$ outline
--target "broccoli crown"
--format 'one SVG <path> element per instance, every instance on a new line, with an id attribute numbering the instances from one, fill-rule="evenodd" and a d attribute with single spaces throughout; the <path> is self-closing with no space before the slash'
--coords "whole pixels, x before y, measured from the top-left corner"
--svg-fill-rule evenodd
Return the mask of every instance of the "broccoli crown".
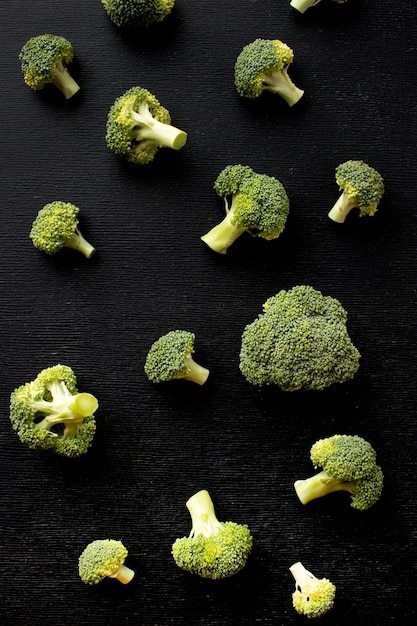
<path id="1" fill-rule="evenodd" d="M 339 165 L 336 169 L 336 182 L 343 191 L 349 198 L 359 209 L 360 216 L 370 215 L 371 216 L 377 211 L 378 205 L 384 193 L 384 184 L 382 176 L 372 167 L 360 160 L 349 160 Z"/>
<path id="2" fill-rule="evenodd" d="M 310 618 L 321 617 L 326 613 L 334 606 L 336 587 L 331 581 L 326 578 L 319 579 L 310 572 L 300 563 L 296 563 L 290 569 L 295 579 L 296 588 L 292 596 L 293 606 L 297 612 Z"/>
<path id="3" fill-rule="evenodd" d="M 288 291 L 282 290 L 264 303 L 264 313 L 244 329 L 240 357 L 240 370 L 249 382 L 256 385 L 277 384 L 282 390 L 291 391 L 303 388 L 311 390 L 321 390 L 335 383 L 341 383 L 351 379 L 359 368 L 360 354 L 349 337 L 346 326 L 347 313 L 338 300 L 328 296 L 323 296 L 321 292 L 309 286 L 299 285 Z"/>
<path id="4" fill-rule="evenodd" d="M 162 21 L 172 10 L 175 4 L 175 0 L 101 0 L 106 12 L 115 25 L 119 27 L 134 27 L 147 26 Z"/>
<path id="5" fill-rule="evenodd" d="M 83 582 L 92 585 L 100 582 L 107 577 L 116 577 L 128 554 L 127 550 L 121 541 L 106 539 L 104 540 L 96 540 L 87 545 L 79 558 L 79 575 Z"/>
<path id="6" fill-rule="evenodd" d="M 34 380 L 19 387 L 12 392 L 10 406 L 10 417 L 13 428 L 23 443 L 34 449 L 50 449 L 61 455 L 69 457 L 75 457 L 87 452 L 92 443 L 96 428 L 94 413 L 98 406 L 98 402 L 94 396 L 88 393 L 78 393 L 75 374 L 69 366 L 58 365 L 42 370 Z"/>
<path id="7" fill-rule="evenodd" d="M 209 371 L 196 363 L 192 357 L 194 350 L 195 335 L 189 331 L 179 330 L 173 330 L 162 336 L 158 340 L 152 344 L 145 361 L 144 370 L 149 380 L 155 383 L 164 382 L 182 378 L 190 380 L 199 384 L 202 384 L 206 381 Z"/>

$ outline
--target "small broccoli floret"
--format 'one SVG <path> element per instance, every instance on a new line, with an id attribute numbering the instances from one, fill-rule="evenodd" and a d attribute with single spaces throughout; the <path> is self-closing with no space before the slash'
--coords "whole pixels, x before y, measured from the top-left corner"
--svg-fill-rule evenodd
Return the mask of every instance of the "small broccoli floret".
<path id="1" fill-rule="evenodd" d="M 297 562 L 289 568 L 295 580 L 295 590 L 292 596 L 293 606 L 297 612 L 310 618 L 321 617 L 333 608 L 334 604 L 336 589 L 335 585 L 326 578 L 319 579 L 306 569 L 301 562 Z"/>
<path id="2" fill-rule="evenodd" d="M 192 528 L 189 536 L 177 539 L 172 546 L 172 554 L 176 563 L 181 569 L 208 579 L 221 579 L 229 577 L 239 572 L 245 565 L 252 548 L 252 537 L 247 526 L 231 522 L 219 522 L 215 513 L 213 503 L 209 494 L 206 490 L 200 490 L 185 503 L 191 515 Z"/>
<path id="3" fill-rule="evenodd" d="M 158 149 L 164 147 L 179 150 L 186 144 L 187 133 L 171 125 L 171 118 L 168 110 L 163 107 L 153 94 L 141 87 L 132 87 L 115 101 L 108 114 L 106 140 L 108 148 L 120 156 L 135 164 L 147 164 L 153 160 Z"/>
<path id="4" fill-rule="evenodd" d="M 13 428 L 23 443 L 34 449 L 50 449 L 61 455 L 75 457 L 87 452 L 92 443 L 96 428 L 94 414 L 98 407 L 98 400 L 91 393 L 78 393 L 75 374 L 69 366 L 58 365 L 42 370 L 34 381 L 25 384 L 14 390 L 11 396 L 10 417 Z"/>
<path id="5" fill-rule="evenodd" d="M 147 355 L 144 367 L 145 372 L 149 380 L 155 383 L 164 382 L 176 379 L 184 379 L 202 385 L 206 382 L 209 374 L 209 370 L 201 366 L 194 361 L 192 357 L 194 350 L 195 335 L 189 331 L 179 330 L 173 330 L 162 336 L 155 342 L 152 345 Z"/>
<path id="6" fill-rule="evenodd" d="M 40 90 L 50 83 L 54 84 L 64 95 L 68 99 L 72 97 L 80 88 L 68 71 L 67 65 L 73 61 L 74 53 L 72 44 L 66 39 L 60 36 L 48 34 L 46 34 L 30 38 L 22 48 L 19 56 L 25 83 L 34 90 Z"/>
<path id="7" fill-rule="evenodd" d="M 349 337 L 346 326 L 347 313 L 337 299 L 327 296 L 309 286 L 299 285 L 288 291 L 282 290 L 267 300 L 263 307 L 264 313 L 244 329 L 240 355 L 240 371 L 250 383 L 261 386 L 275 384 L 285 391 L 293 391 L 303 388 L 311 390 L 321 390 L 335 383 L 342 383 L 352 378 L 359 367 L 360 354 Z"/>
<path id="8" fill-rule="evenodd" d="M 322 0 L 291 0 L 290 5 L 295 9 L 302 14 L 309 8 L 314 6 L 318 4 Z M 348 0 L 333 0 L 333 1 L 341 4 L 346 2 Z"/>
<path id="9" fill-rule="evenodd" d="M 381 496 L 383 485 L 383 474 L 381 469 L 376 463 L 376 453 L 372 446 L 364 439 L 356 435 L 334 435 L 334 436 L 319 440 L 312 446 L 310 454 L 314 469 L 323 468 L 319 473 L 307 479 L 296 481 L 294 485 L 298 497 L 303 504 L 337 491 L 348 491 L 351 495 L 351 507 L 360 510 L 366 510 L 378 501 Z"/>
<path id="10" fill-rule="evenodd" d="M 295 85 L 288 74 L 288 68 L 294 57 L 293 50 L 280 40 L 271 40 L 259 38 L 244 47 L 238 56 L 235 63 L 235 86 L 239 95 L 248 98 L 257 98 L 265 91 L 269 91 L 280 96 L 291 106 L 300 100 L 304 92 Z"/>
<path id="11" fill-rule="evenodd" d="M 284 229 L 289 211 L 289 199 L 283 186 L 275 177 L 255 173 L 250 167 L 241 165 L 230 165 L 223 169 L 215 181 L 214 188 L 217 194 L 225 200 L 226 217 L 217 225 L 201 238 L 211 249 L 224 255 L 230 247 L 244 232 L 268 240 L 277 239 Z"/>
<path id="12" fill-rule="evenodd" d="M 175 4 L 175 0 L 102 0 L 103 7 L 114 24 L 119 27 L 145 27 L 161 21 L 170 14 Z"/>
<path id="13" fill-rule="evenodd" d="M 78 218 L 79 208 L 72 204 L 61 201 L 54 201 L 44 206 L 39 212 L 32 225 L 30 236 L 35 247 L 51 256 L 59 251 L 64 247 L 67 247 L 81 252 L 86 258 L 90 258 L 95 251 L 95 249 L 82 235 L 78 228 Z"/>
<path id="14" fill-rule="evenodd" d="M 100 582 L 107 577 L 116 579 L 125 584 L 129 583 L 134 576 L 135 572 L 124 564 L 126 558 L 129 553 L 121 541 L 106 539 L 104 540 L 96 540 L 86 546 L 79 558 L 79 573 L 80 577 L 84 583 L 92 585 Z"/>
<path id="15" fill-rule="evenodd" d="M 343 223 L 351 210 L 358 207 L 360 217 L 367 215 L 373 216 L 377 210 L 380 201 L 384 192 L 384 182 L 382 176 L 372 167 L 360 160 L 350 160 L 339 165 L 336 169 L 336 182 L 342 191 L 341 195 L 331 210 L 328 215 L 332 220 L 339 223 Z"/>

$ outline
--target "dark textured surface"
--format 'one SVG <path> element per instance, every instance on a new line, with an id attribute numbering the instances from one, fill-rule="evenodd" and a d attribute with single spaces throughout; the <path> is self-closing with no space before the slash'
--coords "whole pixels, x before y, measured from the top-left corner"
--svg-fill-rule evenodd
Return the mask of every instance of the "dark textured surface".
<path id="1" fill-rule="evenodd" d="M 2 626 L 65 626 L 75 624 L 163 626 L 212 626 L 306 623 L 291 607 L 292 579 L 287 568 L 298 559 L 320 576 L 328 576 L 337 586 L 337 605 L 320 623 L 334 626 L 412 624 L 415 618 L 416 314 L 416 78 L 416 2 L 352 0 L 344 7 L 327 0 L 301 17 L 283 0 L 179 0 L 171 16 L 161 26 L 133 35 L 117 31 L 97 0 L 49 1 L 1 0 L 0 31 L 2 45 L 1 140 L 2 243 L 0 253 L 1 426 L 0 435 L 2 582 L 0 586 L 0 622 Z M 340 300 L 349 313 L 349 332 L 362 354 L 361 370 L 352 382 L 316 394 L 252 388 L 237 369 L 241 332 L 275 291 L 305 282 Z M 58 361 L 74 367 L 80 388 L 99 397 L 98 430 L 93 449 L 84 458 L 71 461 L 25 448 L 12 430 L 7 416 L 10 391 Z M 223 209 L 211 186 L 224 165 L 240 162 L 280 179 L 290 196 L 291 212 L 284 235 L 273 243 L 242 236 L 225 257 L 213 253 L 199 240 L 222 216 Z M 367 513 L 355 512 L 342 494 L 302 507 L 294 496 L 293 482 L 312 473 L 308 449 L 317 438 L 337 433 L 359 434 L 373 443 L 386 476 L 383 500 Z M 211 492 L 219 517 L 250 525 L 255 546 L 245 571 L 229 580 L 215 584 L 182 573 L 171 560 L 170 545 L 191 528 L 184 501 L 202 487 Z M 175 125 L 188 131 L 188 143 L 181 152 L 160 151 L 152 166 L 130 168 L 106 149 L 104 138 L 107 111 L 116 97 L 136 83 L 149 88 L 170 111 Z M 233 85 L 233 63 L 242 46 L 258 37 L 281 38 L 296 51 L 291 75 L 306 95 L 293 109 L 271 94 L 251 103 L 238 98 Z M 71 70 L 82 89 L 70 102 L 51 88 L 36 94 L 24 84 L 17 56 L 25 40 L 46 31 L 71 39 L 77 56 Z M 177 326 L 196 333 L 196 359 L 212 371 L 204 388 L 185 382 L 156 387 L 146 380 L 142 366 L 151 341 Z M 374 219 L 351 216 L 343 227 L 332 223 L 326 216 L 338 194 L 333 175 L 337 163 L 360 157 L 381 171 L 386 182 L 386 195 Z M 33 247 L 28 235 L 35 213 L 54 198 L 72 202 L 81 208 L 81 229 L 98 250 L 89 262 L 70 250 L 49 259 Z M 138 572 L 127 587 L 111 580 L 91 589 L 79 581 L 76 560 L 87 543 L 97 538 L 122 538 L 129 551 L 128 564 Z"/>

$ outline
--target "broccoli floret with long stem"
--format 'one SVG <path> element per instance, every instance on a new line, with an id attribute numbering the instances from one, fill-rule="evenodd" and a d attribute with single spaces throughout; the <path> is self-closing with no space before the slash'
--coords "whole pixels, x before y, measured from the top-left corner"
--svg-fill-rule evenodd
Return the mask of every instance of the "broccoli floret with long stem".
<path id="1" fill-rule="evenodd" d="M 200 238 L 213 250 L 224 255 L 230 246 L 245 232 L 257 237 L 269 240 L 276 239 L 283 232 L 289 211 L 289 199 L 283 186 L 275 177 L 255 173 L 249 166 L 239 165 L 229 165 L 220 172 L 214 184 L 215 192 L 225 200 L 226 217 L 206 234 Z"/>
<path id="2" fill-rule="evenodd" d="M 383 474 L 381 468 L 376 462 L 376 453 L 371 444 L 361 437 L 354 435 L 335 435 L 330 437 L 318 440 L 311 448 L 310 456 L 315 469 L 322 468 L 319 473 L 304 480 L 299 480 L 294 483 L 296 493 L 302 504 L 338 491 L 348 491 L 351 495 L 351 507 L 363 511 L 368 509 L 380 499 L 383 487 Z"/>
<path id="3" fill-rule="evenodd" d="M 360 217 L 367 215 L 373 216 L 377 210 L 380 201 L 384 193 L 384 182 L 382 177 L 377 170 L 360 160 L 349 160 L 339 165 L 336 169 L 336 183 L 343 192 L 327 216 L 334 221 L 340 223 L 344 223 L 345 219 L 352 209 L 358 208 Z"/>
<path id="4" fill-rule="evenodd" d="M 144 88 L 137 86 L 128 90 L 115 101 L 108 114 L 106 140 L 108 148 L 120 156 L 135 164 L 147 164 L 153 160 L 159 148 L 163 147 L 178 150 L 185 145 L 187 136 L 185 132 L 171 125 L 171 118 L 167 109 L 163 107 L 154 95 Z"/>
<path id="5" fill-rule="evenodd" d="M 56 254 L 60 250 L 65 247 L 77 250 L 87 258 L 91 257 L 96 250 L 83 236 L 78 228 L 79 219 L 78 221 L 79 208 L 71 203 L 60 201 L 54 201 L 44 206 L 38 213 L 32 225 L 30 236 L 35 247 L 44 252 L 50 255 Z"/>
<path id="6" fill-rule="evenodd" d="M 155 23 L 158 23 L 165 19 L 171 12 L 175 4 L 175 0 L 102 0 L 103 7 L 114 24 L 119 27 L 145 27 Z"/>
<path id="7" fill-rule="evenodd" d="M 202 385 L 206 382 L 209 374 L 209 370 L 195 362 L 192 356 L 194 352 L 195 334 L 188 331 L 180 330 L 173 330 L 162 336 L 158 340 L 154 342 L 150 348 L 145 361 L 144 370 L 149 380 L 154 383 L 165 382 L 177 379 L 184 379 Z"/>
<path id="8" fill-rule="evenodd" d="M 34 90 L 40 90 L 50 83 L 54 84 L 64 95 L 67 100 L 78 92 L 80 88 L 69 72 L 67 65 L 73 61 L 74 55 L 73 45 L 66 39 L 60 36 L 49 34 L 45 34 L 29 39 L 22 48 L 19 55 L 22 70 L 25 83 Z"/>
<path id="9" fill-rule="evenodd" d="M 286 44 L 279 40 L 262 39 L 258 38 L 244 47 L 238 56 L 235 63 L 235 86 L 240 96 L 248 98 L 257 98 L 265 91 L 269 91 L 280 96 L 291 106 L 300 100 L 305 92 L 294 84 L 288 74 L 288 69 L 294 58 L 293 50 Z"/>
<path id="10" fill-rule="evenodd" d="M 303 14 L 308 9 L 320 3 L 322 1 L 320 0 L 291 0 L 290 5 L 300 13 Z M 345 3 L 348 0 L 332 0 L 335 2 L 341 4 Z"/>
<path id="11" fill-rule="evenodd" d="M 90 393 L 78 393 L 75 374 L 70 367 L 61 364 L 42 370 L 34 380 L 19 387 L 11 394 L 10 417 L 13 428 L 23 443 L 34 449 L 49 449 L 67 457 L 75 457 L 88 451 L 92 443 L 96 428 L 96 424 L 94 414 L 98 407 L 98 400 Z"/>
<path id="12" fill-rule="evenodd" d="M 106 539 L 104 540 L 96 540 L 87 545 L 79 558 L 79 575 L 83 582 L 91 585 L 99 583 L 107 577 L 116 579 L 123 584 L 127 584 L 133 579 L 135 572 L 124 564 L 126 558 L 129 553 L 121 541 Z"/>
<path id="13" fill-rule="evenodd" d="M 234 522 L 219 522 L 216 516 L 213 503 L 209 494 L 206 490 L 201 490 L 189 499 L 186 504 L 191 516 L 192 529 L 189 536 L 177 539 L 172 546 L 172 554 L 176 563 L 181 569 L 208 579 L 223 579 L 231 576 L 242 570 L 246 563 L 252 548 L 253 539 L 247 525 L 238 524 Z"/>
<path id="14" fill-rule="evenodd" d="M 335 599 L 336 587 L 331 581 L 326 578 L 318 578 L 304 567 L 300 561 L 292 565 L 289 569 L 295 580 L 295 590 L 292 596 L 293 606 L 297 612 L 310 618 L 321 617 L 333 608 Z"/>

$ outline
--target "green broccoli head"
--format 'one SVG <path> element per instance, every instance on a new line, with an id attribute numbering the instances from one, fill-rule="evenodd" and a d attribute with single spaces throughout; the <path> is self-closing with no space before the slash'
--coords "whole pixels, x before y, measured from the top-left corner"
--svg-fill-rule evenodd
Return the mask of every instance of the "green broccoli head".
<path id="1" fill-rule="evenodd" d="M 145 27 L 162 21 L 170 14 L 175 4 L 175 0 L 102 0 L 103 7 L 114 24 L 119 27 Z"/>
<path id="2" fill-rule="evenodd" d="M 321 390 L 335 383 L 342 383 L 352 378 L 359 368 L 360 354 L 349 337 L 346 326 L 347 314 L 345 310 L 337 299 L 327 296 L 309 286 L 299 285 L 287 291 L 283 290 L 266 301 L 263 307 L 264 312 L 244 329 L 240 354 L 240 371 L 250 383 L 261 386 L 275 384 L 285 391 L 293 391 L 301 389 Z"/>
<path id="3" fill-rule="evenodd" d="M 50 255 L 57 254 L 64 246 L 81 252 L 86 258 L 90 258 L 95 251 L 95 249 L 82 235 L 78 227 L 78 218 L 79 208 L 71 203 L 60 201 L 53 201 L 42 208 L 38 213 L 32 225 L 30 236 L 35 247 L 44 252 Z"/>
<path id="4" fill-rule="evenodd" d="M 158 340 L 152 344 L 145 361 L 144 370 L 149 380 L 155 383 L 164 382 L 176 379 L 183 379 L 191 381 L 201 385 L 205 383 L 209 374 L 209 370 L 201 366 L 194 361 L 192 357 L 194 350 L 195 335 L 189 331 L 179 330 L 173 330 L 162 336 Z"/>
<path id="5" fill-rule="evenodd" d="M 380 201 L 384 193 L 384 182 L 382 176 L 373 168 L 361 160 L 349 160 L 339 165 L 336 169 L 336 182 L 342 191 L 341 195 L 331 210 L 328 215 L 332 220 L 339 223 L 343 223 L 351 210 L 358 207 L 360 217 L 367 215 L 373 216 L 377 210 Z"/>
<path id="6" fill-rule="evenodd" d="M 235 86 L 237 91 L 242 97 L 251 98 L 258 98 L 265 90 L 281 96 L 290 107 L 300 100 L 304 92 L 295 85 L 288 74 L 288 68 L 294 57 L 293 50 L 286 44 L 279 40 L 263 39 L 259 38 L 243 47 L 235 62 Z"/>
<path id="7" fill-rule="evenodd" d="M 290 5 L 300 13 L 302 14 L 308 9 L 318 4 L 322 0 L 291 0 Z M 346 2 L 348 0 L 333 0 L 333 1 L 341 4 Z"/>
<path id="8" fill-rule="evenodd" d="M 25 83 L 34 90 L 40 90 L 50 83 L 54 84 L 64 95 L 68 99 L 72 97 L 80 88 L 68 71 L 67 66 L 73 61 L 74 53 L 72 44 L 66 39 L 60 36 L 49 34 L 44 34 L 30 39 L 25 43 L 20 52 L 19 57 Z"/>
<path id="9" fill-rule="evenodd" d="M 177 539 L 172 546 L 172 555 L 177 565 L 182 569 L 205 578 L 214 579 L 221 579 L 229 577 L 241 571 L 245 565 L 252 548 L 252 537 L 247 526 L 231 522 L 222 523 L 218 521 L 215 513 L 213 503 L 209 494 L 205 489 L 197 493 L 188 500 L 186 505 L 191 515 L 192 529 L 189 536 Z"/>
<path id="10" fill-rule="evenodd" d="M 304 567 L 300 561 L 292 565 L 289 569 L 295 580 L 295 590 L 292 596 L 293 606 L 297 612 L 310 618 L 321 617 L 333 608 L 335 599 L 336 587 L 331 581 L 326 578 L 319 579 Z"/>
<path id="11" fill-rule="evenodd" d="M 220 172 L 214 184 L 215 192 L 225 200 L 226 217 L 206 234 L 200 238 L 213 250 L 224 255 L 230 247 L 244 232 L 268 240 L 277 239 L 284 229 L 289 211 L 289 199 L 283 186 L 275 177 L 255 173 L 249 166 L 239 165 L 229 165 Z"/>
<path id="12" fill-rule="evenodd" d="M 129 583 L 134 576 L 134 571 L 127 567 L 124 563 L 128 554 L 127 550 L 121 541 L 106 539 L 104 540 L 96 540 L 87 545 L 79 558 L 79 573 L 80 577 L 84 583 L 92 585 L 100 582 L 107 577 L 116 579 L 125 584 Z"/>
<path id="13" fill-rule="evenodd" d="M 58 365 L 42 370 L 34 380 L 19 387 L 12 392 L 10 406 L 10 417 L 13 428 L 23 443 L 34 449 L 49 449 L 61 455 L 69 457 L 76 457 L 86 452 L 91 446 L 96 428 L 96 424 L 94 414 L 98 407 L 97 399 L 91 393 L 78 393 L 75 374 L 69 366 Z"/>
<path id="14" fill-rule="evenodd" d="M 129 89 L 116 100 L 110 109 L 107 120 L 106 142 L 109 149 L 135 164 L 147 164 L 153 160 L 159 148 L 164 147 L 179 150 L 186 144 L 187 133 L 171 125 L 171 118 L 167 109 L 163 107 L 154 95 L 144 88 L 137 86 Z"/>
<path id="15" fill-rule="evenodd" d="M 381 468 L 376 462 L 376 453 L 371 444 L 364 439 L 356 435 L 336 435 L 316 441 L 309 452 L 314 469 L 323 468 L 319 473 L 307 479 L 296 481 L 294 485 L 297 495 L 303 504 L 337 491 L 348 491 L 351 495 L 351 507 L 363 511 L 368 509 L 380 499 L 383 487 L 383 474 Z"/>

